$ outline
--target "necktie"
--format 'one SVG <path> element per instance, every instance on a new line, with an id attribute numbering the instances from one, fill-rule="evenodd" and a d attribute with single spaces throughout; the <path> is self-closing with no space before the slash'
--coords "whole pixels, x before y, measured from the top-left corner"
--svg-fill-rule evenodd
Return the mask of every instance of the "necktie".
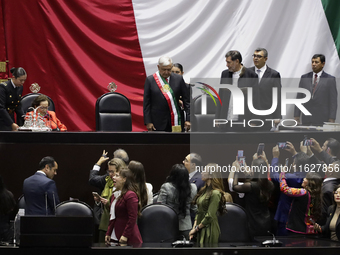
<path id="1" fill-rule="evenodd" d="M 257 71 L 259 82 L 261 81 L 261 75 L 260 77 L 261 71 L 259 68 Z"/>
<path id="2" fill-rule="evenodd" d="M 317 80 L 318 76 L 316 73 L 314 77 L 313 89 L 313 93 L 312 94 L 314 95 L 317 85 Z"/>

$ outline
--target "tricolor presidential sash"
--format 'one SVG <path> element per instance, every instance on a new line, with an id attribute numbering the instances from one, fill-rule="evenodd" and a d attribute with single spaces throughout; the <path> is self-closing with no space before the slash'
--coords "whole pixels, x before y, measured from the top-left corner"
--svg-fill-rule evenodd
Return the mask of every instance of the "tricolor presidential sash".
<path id="1" fill-rule="evenodd" d="M 159 71 L 155 73 L 154 72 L 153 76 L 158 86 L 166 100 L 168 104 L 170 110 L 171 116 L 171 123 L 173 131 L 177 132 L 181 132 L 181 120 L 179 106 L 178 106 L 176 98 L 173 91 L 166 80 L 162 77 L 160 76 Z"/>

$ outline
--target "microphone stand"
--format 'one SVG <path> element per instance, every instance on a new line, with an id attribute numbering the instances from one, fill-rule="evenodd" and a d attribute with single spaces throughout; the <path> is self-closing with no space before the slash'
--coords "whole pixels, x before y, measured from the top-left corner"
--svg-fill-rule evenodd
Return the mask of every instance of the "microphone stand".
<path id="1" fill-rule="evenodd" d="M 57 123 L 53 120 L 47 110 L 47 114 L 44 116 L 47 116 L 48 120 L 52 121 L 56 126 L 56 128 L 54 129 L 51 130 L 53 131 L 60 131 L 60 129 L 58 127 Z"/>
<path id="2" fill-rule="evenodd" d="M 267 240 L 263 242 L 262 241 L 262 246 L 267 247 L 280 247 L 282 246 L 282 242 L 276 239 L 274 234 L 269 231 L 266 231 L 273 236 L 273 239 L 271 240 Z"/>

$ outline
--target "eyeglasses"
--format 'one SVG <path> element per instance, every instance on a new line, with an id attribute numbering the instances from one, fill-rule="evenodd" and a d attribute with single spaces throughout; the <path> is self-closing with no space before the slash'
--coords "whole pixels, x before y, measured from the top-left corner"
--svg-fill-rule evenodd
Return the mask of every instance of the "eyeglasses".
<path id="1" fill-rule="evenodd" d="M 40 107 L 40 109 L 45 110 L 49 109 L 47 108 L 49 107 Z"/>
<path id="2" fill-rule="evenodd" d="M 110 174 L 114 174 L 116 172 L 113 170 L 107 170 L 107 173 Z"/>
<path id="3" fill-rule="evenodd" d="M 259 58 L 259 59 L 263 57 L 262 55 L 253 54 L 253 56 L 252 54 L 253 58 Z"/>

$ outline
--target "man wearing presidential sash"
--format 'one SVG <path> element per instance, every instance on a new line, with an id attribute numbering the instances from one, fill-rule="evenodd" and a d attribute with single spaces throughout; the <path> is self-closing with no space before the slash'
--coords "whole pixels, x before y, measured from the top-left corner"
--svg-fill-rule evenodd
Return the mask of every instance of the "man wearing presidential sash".
<path id="1" fill-rule="evenodd" d="M 173 63 L 170 57 L 162 56 L 158 62 L 158 71 L 152 75 L 148 76 L 146 79 L 144 87 L 144 97 L 143 106 L 144 122 L 148 131 L 156 131 L 179 132 L 183 131 L 185 129 L 190 129 L 190 106 L 189 91 L 181 75 L 171 73 Z M 179 100 L 180 96 L 182 96 L 184 109 L 186 114 L 185 122 L 181 118 Z"/>

